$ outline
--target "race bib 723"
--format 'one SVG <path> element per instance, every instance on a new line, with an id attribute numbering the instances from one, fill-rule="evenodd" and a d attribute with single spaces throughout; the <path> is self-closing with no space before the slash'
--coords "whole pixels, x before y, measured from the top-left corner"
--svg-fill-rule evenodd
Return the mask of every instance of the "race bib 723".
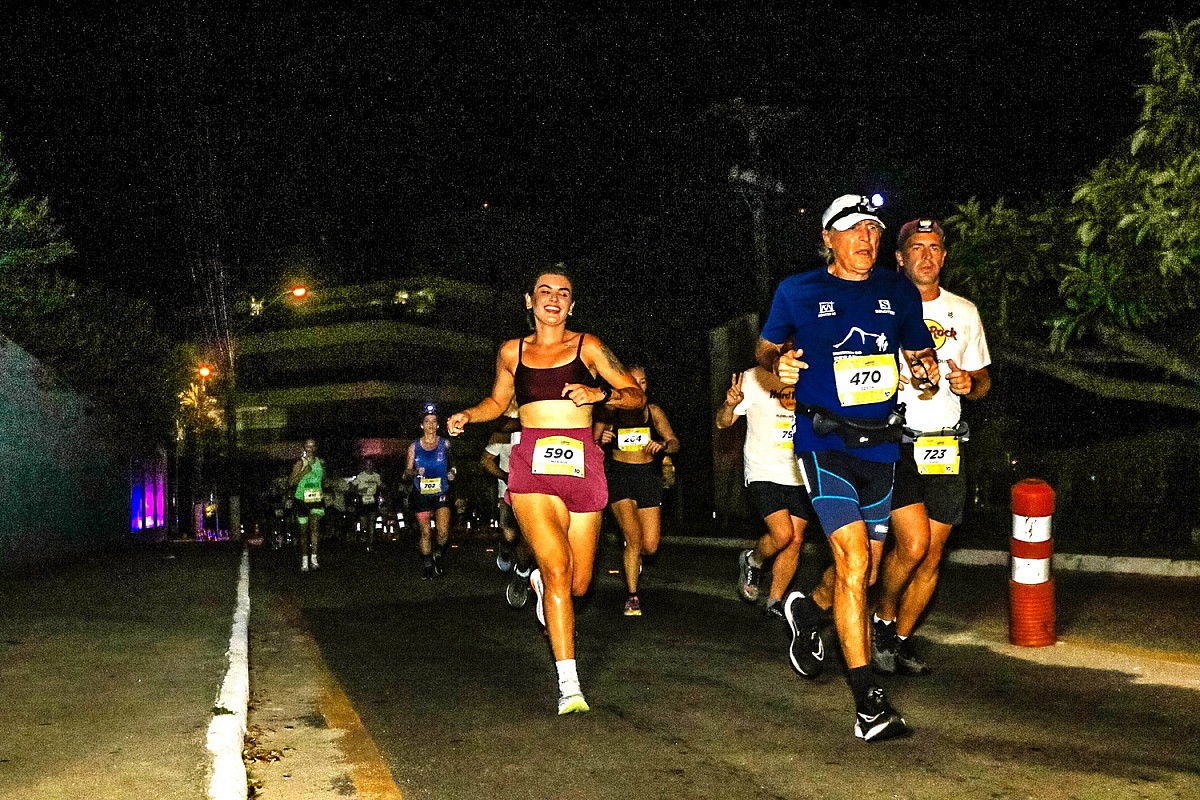
<path id="1" fill-rule="evenodd" d="M 914 443 L 914 455 L 919 474 L 934 475 L 958 475 L 960 468 L 959 439 L 954 436 L 919 436 Z"/>

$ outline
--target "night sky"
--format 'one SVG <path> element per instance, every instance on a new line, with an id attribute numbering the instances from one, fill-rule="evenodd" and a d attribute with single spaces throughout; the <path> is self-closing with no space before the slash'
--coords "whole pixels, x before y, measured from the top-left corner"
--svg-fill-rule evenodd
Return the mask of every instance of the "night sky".
<path id="1" fill-rule="evenodd" d="M 745 129 L 706 110 L 733 97 L 797 112 L 762 137 L 762 158 L 788 191 L 774 200 L 773 213 L 825 205 L 842 191 L 882 190 L 891 198 L 888 220 L 944 210 L 970 196 L 1023 198 L 1068 188 L 1133 130 L 1139 105 L 1134 88 L 1149 75 L 1142 31 L 1200 15 L 1196 4 L 1060 3 L 842 3 L 782 14 L 759 11 L 622 11 L 450 13 L 431 3 L 403 13 L 218 14 L 154 11 L 90 17 L 72 13 L 9 13 L 0 29 L 0 126 L 8 155 L 23 176 L 22 193 L 46 197 L 78 252 L 65 267 L 74 275 L 152 299 L 162 308 L 197 303 L 188 270 L 201 256 L 223 260 L 235 289 L 268 285 L 283 261 L 302 251 L 324 264 L 328 280 L 351 281 L 402 272 L 414 250 L 413 232 L 428 215 L 494 209 L 556 215 L 573 223 L 664 215 L 690 203 L 707 214 L 724 207 L 708 228 L 747 226 L 744 209 L 725 179 L 730 165 L 747 162 Z"/>

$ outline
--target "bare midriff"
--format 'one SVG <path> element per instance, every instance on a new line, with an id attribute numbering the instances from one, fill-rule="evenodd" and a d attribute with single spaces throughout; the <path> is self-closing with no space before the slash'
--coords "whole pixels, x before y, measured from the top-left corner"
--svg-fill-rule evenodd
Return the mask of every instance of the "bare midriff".
<path id="1" fill-rule="evenodd" d="M 577 406 L 572 400 L 542 400 L 528 403 L 520 407 L 519 416 L 523 428 L 550 428 L 565 429 L 586 428 L 590 430 L 592 423 L 593 410 L 591 405 Z"/>

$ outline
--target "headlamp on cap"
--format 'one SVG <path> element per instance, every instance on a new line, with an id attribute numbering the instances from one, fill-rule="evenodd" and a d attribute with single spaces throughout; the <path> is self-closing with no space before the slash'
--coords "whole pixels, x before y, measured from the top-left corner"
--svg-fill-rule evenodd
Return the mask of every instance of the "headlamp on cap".
<path id="1" fill-rule="evenodd" d="M 825 211 L 822 218 L 823 228 L 827 230 L 832 229 L 840 231 L 847 230 L 862 221 L 869 219 L 879 224 L 881 228 L 886 227 L 876 213 L 883 200 L 881 195 L 877 194 L 871 197 L 860 195 L 844 195 L 835 200 Z"/>
<path id="2" fill-rule="evenodd" d="M 940 239 L 944 239 L 944 232 L 938 221 L 930 218 L 918 218 L 905 223 L 900 229 L 898 236 L 898 246 L 902 249 L 910 238 L 914 235 L 920 233 L 935 233 Z"/>
<path id="3" fill-rule="evenodd" d="M 437 411 L 437 406 L 433 403 L 425 403 L 423 410 L 423 414 L 428 415 L 432 414 L 436 415 Z"/>

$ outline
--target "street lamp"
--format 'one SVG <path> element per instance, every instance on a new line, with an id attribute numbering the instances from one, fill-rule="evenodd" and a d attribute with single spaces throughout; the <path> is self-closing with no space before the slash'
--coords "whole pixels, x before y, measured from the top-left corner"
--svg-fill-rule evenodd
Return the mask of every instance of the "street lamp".
<path id="1" fill-rule="evenodd" d="M 229 461 L 228 479 L 232 488 L 228 495 L 230 512 L 229 519 L 231 532 L 236 532 L 240 527 L 240 495 L 236 494 L 240 483 L 240 467 L 238 450 L 237 415 L 237 369 L 235 349 L 235 335 L 240 332 L 241 325 L 237 329 L 231 330 L 227 340 L 228 344 L 229 369 L 226 379 L 225 403 L 226 425 L 226 442 Z M 297 282 L 287 289 L 267 298 L 250 297 L 249 312 L 250 317 L 261 317 L 267 307 L 287 298 L 295 305 L 306 301 L 310 293 L 309 286 Z"/>
<path id="2" fill-rule="evenodd" d="M 304 285 L 299 284 L 286 290 L 271 298 L 256 298 L 251 296 L 249 302 L 249 308 L 250 316 L 258 317 L 262 315 L 266 307 L 280 300 L 285 297 L 290 297 L 294 300 L 299 301 L 305 299 L 309 293 L 308 287 Z"/>

